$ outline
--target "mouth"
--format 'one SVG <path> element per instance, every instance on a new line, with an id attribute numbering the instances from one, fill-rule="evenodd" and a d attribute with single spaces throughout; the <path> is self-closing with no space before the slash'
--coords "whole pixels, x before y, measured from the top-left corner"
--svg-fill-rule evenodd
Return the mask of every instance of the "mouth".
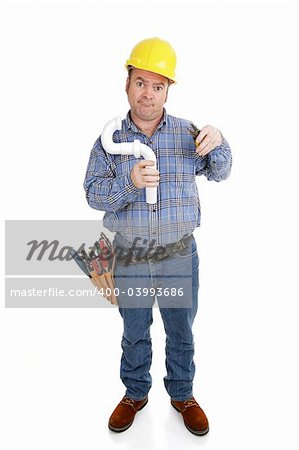
<path id="1" fill-rule="evenodd" d="M 146 107 L 152 107 L 153 105 L 152 104 L 148 104 L 143 102 L 139 102 L 140 105 Z"/>

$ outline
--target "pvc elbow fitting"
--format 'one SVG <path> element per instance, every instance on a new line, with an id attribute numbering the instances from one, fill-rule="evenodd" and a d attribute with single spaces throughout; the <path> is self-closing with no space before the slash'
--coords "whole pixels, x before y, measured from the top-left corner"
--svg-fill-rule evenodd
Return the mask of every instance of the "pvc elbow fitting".
<path id="1" fill-rule="evenodd" d="M 114 132 L 118 130 L 120 131 L 122 127 L 122 121 L 120 117 L 116 117 L 110 121 L 104 126 L 103 131 L 101 135 L 101 141 L 104 148 L 107 153 L 114 154 L 133 155 L 138 159 L 141 155 L 145 159 L 154 161 L 154 165 L 152 168 L 156 169 L 156 157 L 152 149 L 146 145 L 140 142 L 138 139 L 133 142 L 127 142 L 115 143 L 113 140 L 113 136 Z M 155 204 L 157 201 L 157 187 L 146 187 L 146 199 L 147 203 L 151 204 Z"/>

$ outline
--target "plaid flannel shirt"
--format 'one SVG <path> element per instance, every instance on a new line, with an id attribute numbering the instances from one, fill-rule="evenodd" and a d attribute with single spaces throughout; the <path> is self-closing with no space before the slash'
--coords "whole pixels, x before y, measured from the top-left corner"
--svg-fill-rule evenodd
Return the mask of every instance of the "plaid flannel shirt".
<path id="1" fill-rule="evenodd" d="M 107 153 L 103 148 L 100 136 L 95 142 L 90 155 L 84 183 L 84 187 L 88 203 L 92 208 L 106 212 L 103 219 L 104 226 L 111 231 L 118 231 L 130 245 L 136 237 L 144 239 L 143 244 L 153 242 L 157 245 L 164 245 L 178 241 L 183 237 L 192 233 L 196 227 L 200 226 L 201 211 L 196 180 L 196 176 L 205 175 L 208 180 L 220 181 L 226 179 L 230 174 L 232 163 L 231 151 L 226 139 L 222 136 L 222 143 L 204 157 L 199 156 L 195 150 L 195 137 L 199 131 L 193 123 L 187 120 L 168 115 L 165 110 L 159 125 L 152 136 L 148 137 L 139 130 L 131 119 L 130 111 L 122 122 L 122 130 L 114 132 L 114 142 L 133 142 L 136 138 L 151 148 L 156 156 L 160 179 L 157 194 L 157 204 L 146 204 L 145 188 L 139 189 L 132 182 L 130 172 L 137 160 L 133 155 L 115 155 Z M 140 239 L 139 245 L 143 243 Z"/>

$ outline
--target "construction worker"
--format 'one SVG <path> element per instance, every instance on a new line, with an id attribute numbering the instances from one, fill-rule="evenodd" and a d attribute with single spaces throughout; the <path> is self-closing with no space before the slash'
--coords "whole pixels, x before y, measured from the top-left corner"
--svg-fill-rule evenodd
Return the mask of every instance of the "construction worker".
<path id="1" fill-rule="evenodd" d="M 201 175 L 218 182 L 227 178 L 231 170 L 232 160 L 230 147 L 218 129 L 208 124 L 199 130 L 192 122 L 169 115 L 164 108 L 169 89 L 175 83 L 176 53 L 168 42 L 155 37 L 140 41 L 133 49 L 125 65 L 127 69 L 126 91 L 130 108 L 120 131 L 115 132 L 113 138 L 115 142 L 132 142 L 137 139 L 151 148 L 155 152 L 157 163 L 156 169 L 152 168 L 153 162 L 142 158 L 136 161 L 134 155 L 115 155 L 107 153 L 102 146 L 101 137 L 97 139 L 91 152 L 84 184 L 88 204 L 93 208 L 104 211 L 104 226 L 116 232 L 113 245 L 116 250 L 131 249 L 129 263 L 123 264 L 120 258 L 115 262 L 115 284 L 118 289 L 118 308 L 123 320 L 124 329 L 121 343 L 123 352 L 121 360 L 120 377 L 126 388 L 124 396 L 111 415 L 108 426 L 111 431 L 120 432 L 130 428 L 136 413 L 146 405 L 152 382 L 150 371 L 152 356 L 150 329 L 153 320 L 152 307 L 156 298 L 163 321 L 166 335 L 166 374 L 164 384 L 172 405 L 183 417 L 184 423 L 188 430 L 197 435 L 204 435 L 210 430 L 207 417 L 193 396 L 194 360 L 194 342 L 192 328 L 198 305 L 198 275 L 199 259 L 193 230 L 200 225 L 200 206 L 195 176 Z M 158 187 L 157 204 L 146 204 L 145 191 L 146 187 Z M 153 257 L 153 252 L 146 252 L 149 246 L 160 250 L 157 258 Z"/>

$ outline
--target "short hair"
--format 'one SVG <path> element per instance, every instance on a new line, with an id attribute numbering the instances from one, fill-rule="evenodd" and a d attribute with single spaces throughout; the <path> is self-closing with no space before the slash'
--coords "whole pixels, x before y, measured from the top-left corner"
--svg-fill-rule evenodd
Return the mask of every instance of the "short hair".
<path id="1" fill-rule="evenodd" d="M 131 78 L 132 70 L 135 68 L 133 66 L 129 66 L 127 67 L 128 73 L 128 78 L 130 79 Z"/>

